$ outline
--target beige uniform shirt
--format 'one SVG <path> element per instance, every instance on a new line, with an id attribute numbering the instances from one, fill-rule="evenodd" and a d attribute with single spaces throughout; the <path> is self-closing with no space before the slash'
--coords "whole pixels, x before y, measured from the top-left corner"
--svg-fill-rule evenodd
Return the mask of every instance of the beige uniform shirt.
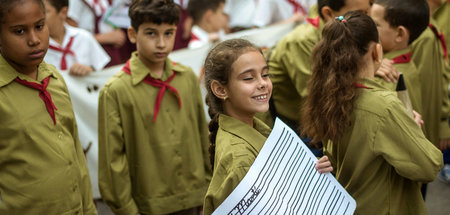
<path id="1" fill-rule="evenodd" d="M 153 74 L 138 58 L 134 52 L 130 60 L 131 75 L 127 74 L 122 71 L 109 80 L 100 93 L 99 106 L 99 186 L 102 197 L 117 215 L 125 215 L 141 213 L 146 214 L 166 214 L 202 205 L 203 200 L 211 175 L 208 150 L 209 146 L 207 128 L 198 78 L 190 68 L 178 64 L 174 65 L 168 58 L 161 80 L 164 81 L 176 71 L 176 76 L 169 84 L 178 90 L 181 100 L 181 110 L 176 96 L 172 91 L 166 90 L 163 97 L 157 119 L 153 123 L 154 106 L 159 89 L 142 81 L 145 77 Z"/>
<path id="2" fill-rule="evenodd" d="M 216 138 L 214 170 L 213 176 L 206 195 L 204 205 L 204 214 L 209 215 L 227 198 L 245 176 L 251 166 L 259 153 L 271 131 L 269 127 L 257 118 L 254 118 L 254 128 L 253 128 L 239 120 L 229 116 L 220 114 L 219 119 L 219 127 Z"/>
<path id="3" fill-rule="evenodd" d="M 314 47 L 321 38 L 321 34 L 324 24 L 322 20 L 317 17 L 297 27 L 290 33 L 283 38 L 276 46 L 272 52 L 269 61 L 269 72 L 273 86 L 272 98 L 278 115 L 283 121 L 291 121 L 298 122 L 299 110 L 307 94 L 307 83 L 311 76 L 311 54 Z"/>
<path id="4" fill-rule="evenodd" d="M 38 67 L 37 81 L 25 75 L 18 72 L 6 62 L 4 58 L 0 55 L 0 172 L 0 215 L 26 215 L 30 214 L 43 215 L 82 214 L 86 215 L 97 214 L 96 210 L 93 204 L 91 185 L 83 151 L 79 142 L 76 123 L 69 94 L 65 83 L 61 75 L 56 71 L 55 67 L 43 62 Z M 44 102 L 39 95 L 39 91 L 20 84 L 13 79 L 17 78 L 40 84 L 43 79 L 51 76 L 47 89 L 55 106 L 56 126 L 48 113 Z"/>
<path id="5" fill-rule="evenodd" d="M 356 214 L 393 214 L 397 215 L 426 214 L 426 209 L 420 190 L 420 182 L 429 182 L 434 180 L 443 164 L 442 153 L 427 140 L 418 126 L 407 113 L 403 105 L 398 99 L 396 93 L 385 89 L 373 80 L 365 80 L 363 84 L 373 89 L 359 89 L 359 94 L 354 103 L 354 109 L 352 115 L 352 125 L 344 134 L 339 142 L 324 144 L 324 153 L 329 156 L 336 173 L 336 178 L 357 202 Z"/>
<path id="6" fill-rule="evenodd" d="M 447 119 L 450 109 L 449 100 L 447 94 L 447 80 L 444 76 L 444 61 L 442 48 L 439 39 L 435 36 L 429 26 L 411 45 L 412 53 L 412 59 L 419 72 L 421 84 L 427 86 L 422 88 L 422 102 L 423 106 L 422 117 L 425 123 L 425 136 L 438 148 L 440 139 L 450 138 L 450 130 Z M 431 23 L 435 24 L 432 19 Z"/>

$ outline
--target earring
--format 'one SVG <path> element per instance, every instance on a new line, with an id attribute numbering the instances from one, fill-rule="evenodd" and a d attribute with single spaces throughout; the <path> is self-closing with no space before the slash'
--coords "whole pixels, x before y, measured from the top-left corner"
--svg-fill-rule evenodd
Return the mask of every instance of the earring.
<path id="1" fill-rule="evenodd" d="M 226 101 L 227 97 L 226 95 L 224 98 L 223 96 L 223 101 Z"/>

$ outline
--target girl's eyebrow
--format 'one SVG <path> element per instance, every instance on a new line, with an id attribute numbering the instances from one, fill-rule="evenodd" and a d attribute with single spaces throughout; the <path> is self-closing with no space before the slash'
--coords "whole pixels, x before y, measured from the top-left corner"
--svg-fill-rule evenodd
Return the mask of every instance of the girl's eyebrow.
<path id="1" fill-rule="evenodd" d="M 17 24 L 19 25 L 10 26 L 8 27 L 9 29 L 14 28 L 22 27 L 26 27 L 28 25 L 21 24 Z M 39 23 L 44 22 L 45 22 L 45 17 L 39 20 L 32 24 L 35 25 Z"/>

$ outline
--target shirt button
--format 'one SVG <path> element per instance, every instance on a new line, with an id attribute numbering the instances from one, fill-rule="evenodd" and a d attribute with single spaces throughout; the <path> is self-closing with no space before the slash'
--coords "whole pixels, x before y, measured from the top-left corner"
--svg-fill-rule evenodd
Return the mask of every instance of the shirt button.
<path id="1" fill-rule="evenodd" d="M 75 192 L 77 188 L 77 185 L 74 185 L 73 188 L 74 193 Z"/>
<path id="2" fill-rule="evenodd" d="M 62 133 L 60 132 L 58 136 L 59 139 L 63 138 L 62 137 Z"/>

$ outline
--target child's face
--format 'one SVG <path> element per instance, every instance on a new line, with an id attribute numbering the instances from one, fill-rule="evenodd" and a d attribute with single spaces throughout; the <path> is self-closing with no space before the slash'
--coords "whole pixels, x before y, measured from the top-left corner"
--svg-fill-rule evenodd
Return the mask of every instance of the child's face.
<path id="1" fill-rule="evenodd" d="M 13 6 L 5 15 L 2 24 L 1 22 L 0 45 L 1 55 L 7 60 L 10 65 L 20 72 L 24 70 L 24 69 L 35 68 L 41 63 L 48 49 L 49 37 L 47 26 L 45 24 L 45 15 L 43 10 L 37 1 L 29 0 Z"/>
<path id="2" fill-rule="evenodd" d="M 176 30 L 177 26 L 173 24 L 162 23 L 161 25 L 149 22 L 145 22 L 139 26 L 137 33 L 132 27 L 129 32 L 130 41 L 136 44 L 139 59 L 147 65 L 153 65 L 157 64 L 164 63 L 167 57 L 173 49 L 175 38 Z"/>
<path id="3" fill-rule="evenodd" d="M 227 19 L 225 14 L 223 10 L 224 8 L 224 3 L 220 3 L 220 5 L 218 9 L 213 13 L 211 21 L 213 28 L 213 32 L 217 32 L 221 30 L 221 29 L 225 29 L 225 28 L 227 25 Z"/>
<path id="4" fill-rule="evenodd" d="M 241 116 L 245 118 L 247 116 L 252 116 L 258 112 L 266 112 L 269 108 L 269 101 L 272 91 L 272 83 L 269 77 L 267 65 L 265 59 L 261 53 L 257 51 L 250 51 L 241 55 L 232 65 L 232 70 L 227 86 L 226 84 L 227 100 L 225 101 L 224 108 L 226 113 L 233 116 Z"/>
<path id="5" fill-rule="evenodd" d="M 374 21 L 378 29 L 380 42 L 383 48 L 383 52 L 387 53 L 388 52 L 392 51 L 395 47 L 396 45 L 395 41 L 396 37 L 396 29 L 391 27 L 391 25 L 384 19 L 385 15 L 385 8 L 381 5 L 377 4 L 373 4 L 372 9 L 371 7 L 370 15 Z"/>
<path id="6" fill-rule="evenodd" d="M 46 23 L 49 29 L 50 36 L 54 37 L 53 36 L 55 35 L 54 30 L 55 32 L 55 27 L 60 27 L 64 25 L 66 18 L 66 13 L 67 9 L 60 9 L 62 10 L 58 12 L 56 9 L 49 1 L 45 0 L 42 2 L 44 2 L 46 11 Z"/>

